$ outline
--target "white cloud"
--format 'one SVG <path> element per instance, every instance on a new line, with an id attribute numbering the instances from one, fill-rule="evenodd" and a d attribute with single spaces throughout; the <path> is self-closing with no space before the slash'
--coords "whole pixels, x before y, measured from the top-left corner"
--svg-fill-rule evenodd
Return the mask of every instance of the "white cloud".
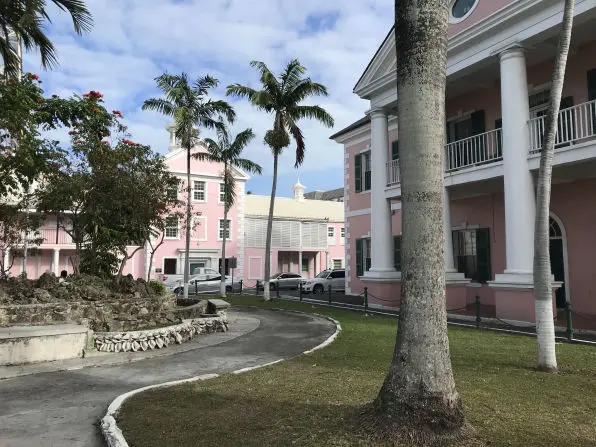
<path id="1" fill-rule="evenodd" d="M 334 116 L 337 125 L 331 130 L 317 123 L 305 121 L 302 126 L 307 143 L 307 154 L 301 172 L 314 171 L 342 170 L 343 162 L 341 147 L 328 139 L 329 135 L 361 117 L 368 105 L 352 93 L 352 88 L 388 30 L 393 18 L 393 2 L 380 5 L 378 1 L 310 0 L 231 0 L 223 1 L 201 0 L 89 0 L 88 5 L 94 16 L 95 25 L 91 33 L 81 37 L 74 37 L 69 17 L 58 11 L 51 11 L 53 22 L 50 32 L 59 53 L 60 67 L 56 70 L 42 75 L 49 93 L 82 92 L 95 89 L 104 93 L 108 107 L 121 109 L 134 140 L 149 144 L 161 153 L 167 151 L 168 137 L 164 127 L 168 119 L 140 110 L 143 99 L 158 95 L 152 79 L 162 72 L 188 72 L 192 77 L 211 73 L 221 81 L 213 96 L 224 97 L 227 84 L 237 82 L 258 86 L 255 73 L 247 64 L 252 59 L 264 60 L 273 70 L 279 71 L 287 61 L 296 57 L 308 68 L 311 76 L 328 87 L 330 96 L 316 101 Z M 252 126 L 258 137 L 245 154 L 263 165 L 266 175 L 271 173 L 270 153 L 262 144 L 263 132 L 271 126 L 271 117 L 253 109 L 247 102 L 233 100 L 238 117 L 234 132 Z M 280 164 L 280 174 L 294 172 L 292 152 L 288 149 Z M 26 68 L 39 67 L 37 55 L 29 55 Z M 323 29 L 314 33 L 309 25 L 319 19 Z"/>

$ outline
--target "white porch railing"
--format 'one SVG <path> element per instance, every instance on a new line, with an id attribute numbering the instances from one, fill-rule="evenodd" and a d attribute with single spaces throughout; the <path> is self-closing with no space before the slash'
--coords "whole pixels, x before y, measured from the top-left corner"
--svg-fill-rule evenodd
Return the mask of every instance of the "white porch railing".
<path id="1" fill-rule="evenodd" d="M 596 100 L 593 100 L 559 111 L 558 123 L 555 141 L 555 145 L 567 145 L 585 139 L 592 137 L 596 137 Z M 530 153 L 538 153 L 541 151 L 544 139 L 545 127 L 545 115 L 531 119 L 529 122 L 530 138 Z"/>
<path id="2" fill-rule="evenodd" d="M 392 186 L 400 184 L 400 176 L 399 163 L 399 159 L 395 159 L 397 160 L 392 160 L 386 163 L 386 172 L 387 186 Z"/>
<path id="3" fill-rule="evenodd" d="M 44 239 L 43 244 L 56 244 L 56 229 L 43 228 L 39 230 L 39 237 Z M 58 244 L 72 244 L 72 240 L 71 236 L 62 229 L 58 229 Z"/>
<path id="4" fill-rule="evenodd" d="M 446 172 L 450 172 L 456 170 L 467 167 L 479 165 L 496 161 L 502 159 L 502 140 L 501 129 L 497 129 L 453 142 L 447 144 L 445 148 L 445 165 Z"/>

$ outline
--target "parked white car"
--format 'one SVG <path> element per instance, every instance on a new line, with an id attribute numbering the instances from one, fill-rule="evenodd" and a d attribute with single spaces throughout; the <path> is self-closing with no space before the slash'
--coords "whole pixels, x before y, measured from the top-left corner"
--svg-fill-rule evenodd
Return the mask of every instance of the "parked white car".
<path id="1" fill-rule="evenodd" d="M 329 269 L 321 272 L 311 279 L 306 279 L 302 281 L 302 288 L 303 292 L 308 293 L 312 292 L 315 295 L 326 293 L 331 285 L 332 291 L 345 291 L 345 269 Z"/>
<path id="2" fill-rule="evenodd" d="M 180 284 L 181 284 L 185 276 L 181 274 L 162 274 L 159 278 L 169 290 L 172 290 Z M 212 277 L 220 275 L 219 271 L 209 268 L 204 267 L 200 267 L 194 269 L 194 270 L 189 277 L 189 281 L 197 276 L 202 275 L 208 277 Z"/>
<path id="3" fill-rule="evenodd" d="M 189 294 L 217 293 L 220 291 L 221 275 L 214 276 L 202 275 L 197 275 L 189 280 Z M 234 282 L 231 277 L 226 277 L 225 283 L 226 285 L 226 292 L 239 292 L 241 289 L 240 278 L 234 278 Z M 181 295 L 183 292 L 183 283 L 181 281 L 171 289 L 176 295 Z"/>

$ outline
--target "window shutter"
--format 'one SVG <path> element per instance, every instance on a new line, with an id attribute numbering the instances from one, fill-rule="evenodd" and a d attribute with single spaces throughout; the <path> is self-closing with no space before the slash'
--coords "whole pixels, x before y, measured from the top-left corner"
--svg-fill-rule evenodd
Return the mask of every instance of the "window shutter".
<path id="1" fill-rule="evenodd" d="M 364 275 L 363 260 L 363 240 L 361 239 L 356 239 L 356 272 L 358 277 L 362 276 Z"/>
<path id="2" fill-rule="evenodd" d="M 558 131 L 557 139 L 561 140 L 562 139 L 567 140 L 571 139 L 575 139 L 574 133 L 575 127 L 574 113 L 565 113 L 559 116 L 560 118 L 557 123 Z M 561 99 L 560 106 L 560 111 L 567 109 L 574 106 L 573 96 L 568 96 Z"/>
<path id="3" fill-rule="evenodd" d="M 372 171 L 365 171 L 365 179 L 364 190 L 367 191 L 371 189 L 371 175 Z"/>
<path id="4" fill-rule="evenodd" d="M 398 140 L 396 140 L 392 142 L 392 160 L 397 160 L 399 157 L 399 147 Z"/>
<path id="5" fill-rule="evenodd" d="M 592 69 L 587 72 L 588 95 L 588 101 L 596 100 L 596 69 Z"/>
<path id="6" fill-rule="evenodd" d="M 491 280 L 490 251 L 490 245 L 489 228 L 482 228 L 477 230 L 476 231 L 476 248 L 478 280 L 480 282 L 485 282 Z"/>
<path id="7" fill-rule="evenodd" d="M 357 154 L 355 157 L 355 188 L 356 192 L 361 192 L 362 190 L 362 154 Z"/>
<path id="8" fill-rule="evenodd" d="M 401 236 L 395 236 L 393 237 L 394 247 L 394 266 L 396 270 L 397 271 L 401 271 L 402 266 L 401 265 Z"/>
<path id="9" fill-rule="evenodd" d="M 497 137 L 497 154 L 500 158 L 502 155 L 502 134 L 501 132 L 501 137 Z M 502 129 L 502 118 L 498 118 L 500 119 L 495 120 L 495 129 Z"/>
<path id="10" fill-rule="evenodd" d="M 470 116 L 472 131 L 473 135 L 477 135 L 485 132 L 485 110 L 479 110 L 474 112 Z"/>

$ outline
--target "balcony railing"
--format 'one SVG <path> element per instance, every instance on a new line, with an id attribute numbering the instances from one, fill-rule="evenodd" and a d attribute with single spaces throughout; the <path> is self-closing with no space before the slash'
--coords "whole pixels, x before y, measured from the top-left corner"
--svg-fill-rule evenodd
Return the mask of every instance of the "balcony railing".
<path id="1" fill-rule="evenodd" d="M 558 123 L 555 141 L 555 146 L 565 146 L 586 139 L 596 137 L 596 100 L 584 103 L 559 111 Z M 546 120 L 545 115 L 531 119 L 529 122 L 530 136 L 530 153 L 538 153 L 541 151 L 544 139 Z"/>
<path id="2" fill-rule="evenodd" d="M 449 172 L 468 167 L 490 163 L 502 159 L 502 136 L 501 129 L 496 129 L 487 132 L 453 142 L 447 144 L 445 148 L 446 166 L 446 172 Z"/>
<path id="3" fill-rule="evenodd" d="M 56 242 L 56 229 L 49 228 L 43 228 L 39 230 L 39 236 L 35 236 L 45 239 L 44 240 L 41 245 L 48 244 L 72 244 L 72 240 L 71 236 L 62 229 L 58 230 L 58 242 Z"/>
<path id="4" fill-rule="evenodd" d="M 395 159 L 390 161 L 386 163 L 386 172 L 387 186 L 392 186 L 400 184 L 400 176 L 399 163 L 399 159 Z"/>

